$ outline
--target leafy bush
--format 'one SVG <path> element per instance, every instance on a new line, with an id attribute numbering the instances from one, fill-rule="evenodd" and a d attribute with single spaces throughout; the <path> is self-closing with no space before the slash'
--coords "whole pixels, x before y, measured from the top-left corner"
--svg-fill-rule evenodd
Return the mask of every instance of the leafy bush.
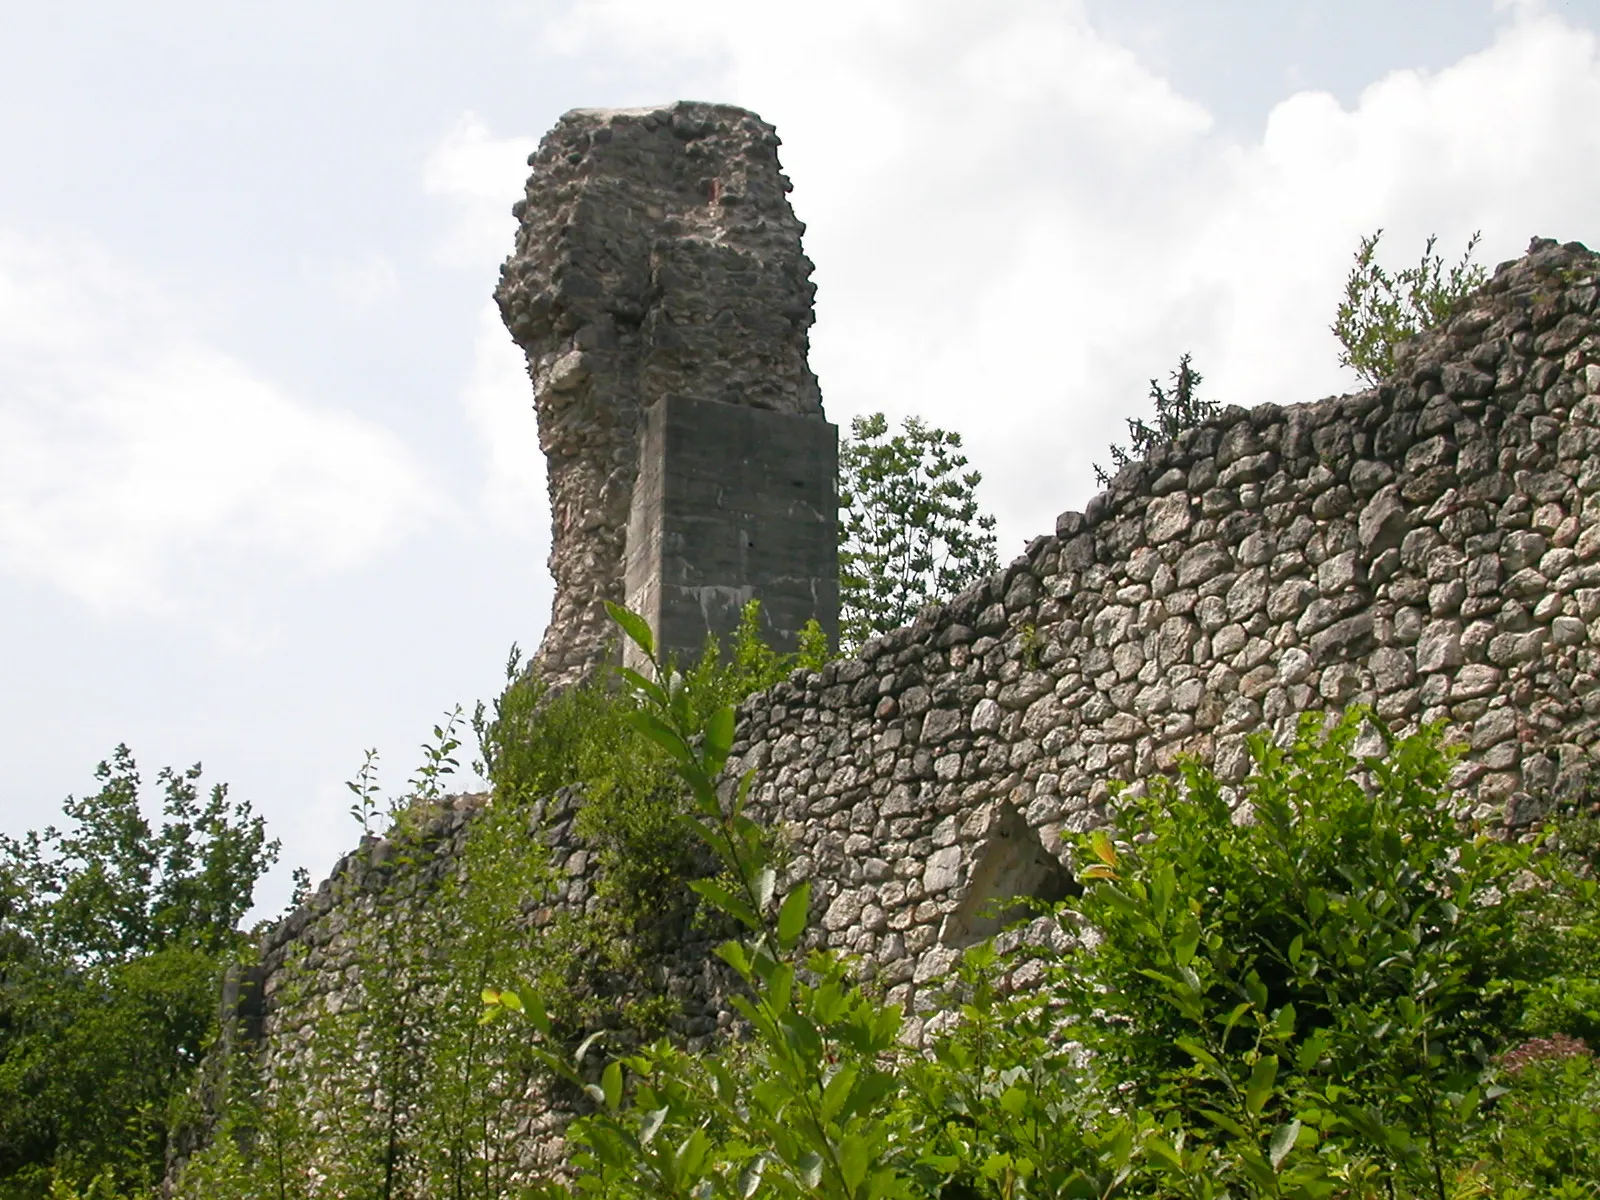
<path id="1" fill-rule="evenodd" d="M 1587 1046 L 1580 1040 L 1559 1036 L 1526 1042 L 1500 1057 L 1504 1086 L 1496 1103 L 1495 1118 L 1479 1133 L 1475 1147 L 1482 1156 L 1478 1171 L 1502 1197 L 1553 1197 L 1559 1200 L 1590 1200 L 1600 1179 L 1600 1070 Z"/>
<path id="2" fill-rule="evenodd" d="M 634 735 L 630 722 L 637 706 L 631 692 L 620 690 L 608 674 L 552 696 L 539 680 L 519 674 L 520 662 L 514 650 L 507 666 L 508 687 L 495 704 L 492 720 L 480 709 L 476 719 L 485 760 L 497 803 L 531 804 L 572 786 L 582 790 L 574 827 L 600 859 L 600 894 L 629 930 L 656 917 L 684 892 L 683 881 L 697 872 L 695 845 L 680 823 L 684 794 L 667 755 L 657 746 Z M 797 669 L 820 669 L 829 658 L 825 636 L 813 620 L 802 633 L 799 652 L 785 655 L 773 651 L 761 638 L 759 600 L 745 605 L 739 626 L 726 644 L 710 638 L 699 660 L 682 672 L 682 693 L 690 721 L 699 723 L 721 708 L 770 687 Z M 676 662 L 662 664 L 670 675 L 680 671 Z"/>
<path id="3" fill-rule="evenodd" d="M 1151 379 L 1149 396 L 1154 408 L 1155 424 L 1151 425 L 1141 418 L 1126 418 L 1130 441 L 1128 448 L 1114 443 L 1109 447 L 1112 463 L 1109 469 L 1096 464 L 1094 470 L 1098 486 L 1106 487 L 1121 469 L 1131 463 L 1144 460 L 1155 447 L 1173 439 L 1185 430 L 1196 427 L 1221 412 L 1217 402 L 1202 400 L 1195 394 L 1204 377 L 1192 369 L 1191 354 L 1184 353 L 1172 374 L 1170 390 L 1162 387 L 1158 380 Z"/>
<path id="4" fill-rule="evenodd" d="M 837 955 L 806 950 L 807 885 L 783 895 L 764 838 L 742 810 L 749 776 L 724 795 L 716 784 L 734 734 L 732 708 L 693 721 L 679 684 L 629 676 L 642 704 L 629 722 L 664 749 L 694 798 L 696 830 L 725 866 L 724 877 L 691 885 L 744 929 L 719 951 L 749 991 L 733 999 L 747 1035 L 709 1054 L 689 1055 L 665 1042 L 609 1063 L 596 1077 L 565 1057 L 537 992 L 487 988 L 486 1019 L 518 1011 L 533 1024 L 535 1056 L 593 1097 L 597 1110 L 568 1130 L 577 1193 L 610 1196 L 1272 1197 L 1530 1195 L 1559 1177 L 1560 1195 L 1589 1195 L 1600 1180 L 1591 1059 L 1570 1053 L 1558 1066 L 1493 1059 L 1516 1035 L 1521 989 L 1532 981 L 1517 951 L 1517 925 L 1561 882 L 1529 848 L 1496 841 L 1454 823 L 1444 786 L 1449 761 L 1434 730 L 1392 739 L 1362 711 L 1329 725 L 1309 716 L 1289 748 L 1255 741 L 1256 768 L 1238 797 L 1198 764 L 1121 796 L 1112 830 L 1074 841 L 1084 893 L 1062 911 L 1082 950 L 1031 952 L 1043 979 L 1008 997 L 995 983 L 1015 966 L 987 946 L 972 951 L 954 985 L 960 1019 L 920 1054 L 900 1044 L 902 1013 L 873 999 Z M 617 618 L 647 652 L 650 632 L 629 613 Z M 1357 753 L 1362 737 L 1380 739 L 1381 754 Z"/>
<path id="5" fill-rule="evenodd" d="M 1436 327 L 1452 315 L 1468 295 L 1482 285 L 1487 277 L 1486 269 L 1470 260 L 1481 236 L 1475 232 L 1469 239 L 1460 262 L 1446 270 L 1442 258 L 1434 253 L 1436 237 L 1429 235 L 1419 264 L 1391 275 L 1374 259 L 1383 230 L 1361 239 L 1332 330 L 1342 347 L 1338 365 L 1352 367 L 1367 385 L 1375 387 L 1394 372 L 1394 351 L 1399 344 L 1423 330 Z"/>
<path id="6" fill-rule="evenodd" d="M 633 732 L 636 702 L 607 678 L 553 696 L 522 675 L 513 652 L 505 690 L 491 711 L 475 715 L 494 802 L 472 816 L 455 869 L 420 893 L 415 870 L 368 873 L 369 902 L 347 984 L 354 996 L 320 1006 L 307 1063 L 278 1060 L 265 1078 L 236 1063 L 212 1143 L 183 1172 L 183 1195 L 197 1199 L 345 1195 L 497 1197 L 511 1194 L 516 1156 L 507 1146 L 535 1064 L 510 1028 L 482 1025 L 480 992 L 495 981 L 526 980 L 545 1000 L 554 1037 L 566 1047 L 599 1030 L 622 1042 L 659 1034 L 675 1009 L 656 984 L 650 953 L 685 926 L 690 914 L 686 882 L 709 869 L 682 827 L 686 798 L 664 749 Z M 799 655 L 778 655 L 759 641 L 759 608 L 751 604 L 726 647 L 711 642 L 698 662 L 674 678 L 695 721 L 804 666 L 821 666 L 827 649 L 814 628 Z M 454 763 L 455 721 L 436 726 L 404 802 L 391 803 L 386 855 L 392 863 L 411 866 L 435 851 L 418 841 Z M 598 865 L 595 892 L 583 906 L 558 904 L 567 874 L 555 868 L 537 834 L 560 798 L 571 801 L 574 826 Z M 370 821 L 382 808 L 371 753 L 353 785 L 355 814 Z M 283 1011 L 301 1011 L 312 998 L 288 995 Z"/>

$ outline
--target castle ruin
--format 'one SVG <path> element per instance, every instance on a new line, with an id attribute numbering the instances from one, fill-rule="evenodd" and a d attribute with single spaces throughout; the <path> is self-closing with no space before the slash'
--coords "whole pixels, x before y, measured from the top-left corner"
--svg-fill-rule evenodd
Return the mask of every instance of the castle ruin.
<path id="1" fill-rule="evenodd" d="M 613 638 L 603 601 L 622 603 L 645 616 L 667 650 L 689 658 L 699 653 L 707 637 L 732 631 L 745 601 L 759 598 L 768 640 L 786 650 L 809 618 L 836 635 L 838 603 L 836 524 L 837 433 L 824 416 L 818 384 L 806 361 L 814 290 L 771 126 L 736 106 L 682 102 L 658 109 L 575 110 L 565 115 L 531 158 L 526 194 L 512 209 L 521 224 L 495 294 L 507 328 L 528 359 L 554 522 L 550 566 L 556 589 L 551 618 L 532 668 L 553 685 L 570 684 L 593 672 Z"/>
<path id="2" fill-rule="evenodd" d="M 1185 753 L 1211 763 L 1226 781 L 1244 778 L 1250 735 L 1285 736 L 1303 710 L 1369 704 L 1398 731 L 1437 720 L 1466 746 L 1452 781 L 1465 814 L 1522 829 L 1593 770 L 1600 734 L 1600 255 L 1536 238 L 1525 257 L 1503 265 L 1448 323 L 1401 348 L 1395 376 L 1372 390 L 1305 403 L 1227 409 L 1125 469 L 1083 512 L 1067 512 L 1004 570 L 819 672 L 803 671 L 742 705 L 730 771 L 753 770 L 752 815 L 783 832 L 791 849 L 786 885 L 811 880 L 815 938 L 855 956 L 888 1001 L 906 1005 L 913 1037 L 941 1018 L 938 983 L 965 947 L 992 930 L 992 910 L 1013 897 L 1058 895 L 1073 882 L 1060 837 L 1104 825 L 1112 784 L 1170 770 Z M 496 292 L 508 326 L 527 354 L 550 473 L 557 603 L 536 667 L 555 683 L 578 679 L 602 659 L 608 635 L 600 600 L 631 600 L 684 652 L 722 628 L 739 598 L 761 596 L 780 638 L 837 605 L 831 508 L 835 442 L 805 357 L 812 285 L 768 126 L 738 108 L 683 103 L 662 109 L 568 113 L 535 156 L 515 249 Z M 246 1038 L 271 1068 L 318 1084 L 320 1025 L 369 1002 L 360 976 L 364 939 L 424 917 L 449 932 L 434 900 L 462 854 L 483 798 L 463 797 L 426 815 L 409 859 L 372 839 L 346 857 L 306 904 L 267 934 L 245 990 L 258 997 Z M 563 790 L 531 814 L 559 880 L 550 911 L 582 914 L 596 895 L 595 857 L 571 820 L 581 798 Z M 664 988 L 681 1003 L 673 1030 L 699 1044 L 727 1025 L 727 973 L 700 947 L 686 945 L 660 965 Z M 532 1087 L 509 1152 L 535 1163 L 557 1143 L 562 1116 Z"/>

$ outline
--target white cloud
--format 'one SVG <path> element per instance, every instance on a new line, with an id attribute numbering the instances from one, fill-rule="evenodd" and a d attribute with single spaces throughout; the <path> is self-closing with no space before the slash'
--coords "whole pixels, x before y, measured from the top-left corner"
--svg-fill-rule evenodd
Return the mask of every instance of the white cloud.
<path id="1" fill-rule="evenodd" d="M 436 249 L 436 257 L 443 265 L 474 268 L 496 264 L 509 252 L 517 223 L 510 213 L 512 203 L 521 197 L 528 170 L 526 160 L 537 144 L 531 136 L 495 138 L 481 119 L 471 112 L 462 114 L 430 154 L 423 166 L 423 186 L 426 193 L 447 197 L 455 207 L 452 223 Z"/>
<path id="2" fill-rule="evenodd" d="M 467 414 L 479 433 L 488 468 L 481 499 L 486 513 L 503 529 L 547 540 L 550 526 L 543 456 L 540 452 L 536 416 L 523 355 L 502 325 L 497 307 L 491 302 L 480 313 L 478 334 L 475 338 L 472 373 L 461 397 Z"/>
<path id="3" fill-rule="evenodd" d="M 120 269 L 93 248 L 40 243 L 0 232 L 0 566 L 11 573 L 48 583 L 101 610 L 187 610 L 193 590 L 224 574 L 219 568 L 251 563 L 323 572 L 351 566 L 390 542 L 434 507 L 430 486 L 410 454 L 393 436 L 353 417 L 292 398 L 187 330 L 183 313 L 155 288 Z"/>
<path id="4" fill-rule="evenodd" d="M 385 255 L 372 254 L 361 260 L 340 260 L 327 263 L 305 262 L 302 273 L 309 279 L 326 287 L 346 312 L 357 315 L 367 314 L 400 294 L 399 273 L 393 261 Z"/>
<path id="5" fill-rule="evenodd" d="M 479 434 L 487 469 L 480 500 L 485 512 L 500 529 L 547 543 L 549 534 L 549 509 L 531 387 L 522 353 L 503 326 L 496 305 L 491 301 L 480 311 L 469 376 L 460 395 L 468 417 Z M 422 173 L 425 191 L 448 198 L 455 209 L 437 255 L 447 264 L 477 271 L 504 258 L 511 250 L 517 221 L 509 215 L 512 202 L 521 197 L 527 170 L 526 161 L 535 144 L 531 137 L 495 137 L 478 117 L 464 113 L 428 157 Z"/>
<path id="6" fill-rule="evenodd" d="M 1319 92 L 1286 96 L 1257 140 L 1233 141 L 1134 52 L 1100 35 L 1079 4 L 1031 0 L 977 6 L 957 0 L 872 4 L 821 0 L 798 22 L 781 6 L 606 0 L 575 5 L 550 42 L 574 55 L 631 53 L 653 85 L 747 105 L 777 124 L 820 288 L 813 358 L 833 420 L 876 408 L 918 413 L 965 434 L 1009 551 L 1093 492 L 1091 466 L 1182 351 L 1192 350 L 1211 397 L 1235 403 L 1297 402 L 1355 385 L 1336 368 L 1337 347 L 1327 329 L 1358 237 L 1385 225 L 1385 245 L 1409 260 L 1432 231 L 1449 254 L 1481 227 L 1490 261 L 1519 254 L 1531 235 L 1594 237 L 1592 196 L 1600 189 L 1600 71 L 1594 38 L 1527 2 L 1508 6 L 1494 44 L 1437 73 L 1397 72 L 1371 85 L 1351 110 Z M 616 104 L 669 98 L 618 94 Z"/>

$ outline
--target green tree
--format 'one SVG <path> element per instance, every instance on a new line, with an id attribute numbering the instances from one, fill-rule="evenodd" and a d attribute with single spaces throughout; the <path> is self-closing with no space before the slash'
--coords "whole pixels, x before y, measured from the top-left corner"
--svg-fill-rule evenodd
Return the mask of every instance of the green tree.
<path id="1" fill-rule="evenodd" d="M 263 821 L 219 783 L 202 800 L 199 767 L 159 772 L 164 820 L 156 830 L 140 809 L 141 780 L 131 752 L 122 745 L 97 770 L 98 792 L 64 802 L 67 829 L 48 827 L 19 839 L 0 838 L 0 1181 L 0 1197 L 46 1196 L 51 1186 L 86 1186 L 97 1176 L 131 1187 L 148 1186 L 159 1177 L 166 1135 L 215 1025 L 219 977 L 225 961 L 243 947 L 237 924 L 251 905 L 255 883 L 277 857 L 278 843 L 266 839 Z"/>
<path id="2" fill-rule="evenodd" d="M 1119 471 L 1130 463 L 1144 460 L 1152 449 L 1216 415 L 1221 409 L 1217 403 L 1199 399 L 1196 393 L 1203 377 L 1191 367 L 1191 354 L 1184 353 L 1172 374 L 1170 391 L 1153 378 L 1150 382 L 1150 397 L 1156 414 L 1153 425 L 1140 418 L 1126 418 L 1130 440 L 1127 448 L 1117 444 L 1110 445 L 1112 464 L 1109 469 L 1096 464 L 1094 468 L 1097 482 L 1101 487 L 1107 486 Z"/>
<path id="3" fill-rule="evenodd" d="M 1391 275 L 1376 260 L 1376 251 L 1384 230 L 1362 238 L 1331 330 L 1342 345 L 1338 365 L 1351 367 L 1368 386 L 1375 387 L 1394 372 L 1394 351 L 1399 344 L 1424 329 L 1434 328 L 1454 314 L 1468 295 L 1482 285 L 1488 275 L 1484 267 L 1471 261 L 1481 235 L 1476 232 L 1469 238 L 1460 262 L 1446 270 L 1442 258 L 1434 253 L 1436 236 L 1428 236 L 1419 264 Z"/>
<path id="4" fill-rule="evenodd" d="M 995 518 L 980 511 L 975 495 L 982 474 L 968 468 L 960 434 L 933 427 L 912 416 L 893 435 L 882 412 L 855 418 L 840 452 L 840 540 L 841 644 L 847 648 L 912 621 L 923 606 L 951 596 L 997 569 Z"/>

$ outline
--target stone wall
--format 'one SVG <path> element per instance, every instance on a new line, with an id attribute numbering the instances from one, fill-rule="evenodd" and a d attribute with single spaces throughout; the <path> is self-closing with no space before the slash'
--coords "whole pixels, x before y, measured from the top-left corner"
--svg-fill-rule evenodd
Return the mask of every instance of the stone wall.
<path id="1" fill-rule="evenodd" d="M 1288 734 L 1301 711 L 1367 703 L 1398 730 L 1444 721 L 1468 747 L 1453 780 L 1470 815 L 1526 825 L 1593 763 L 1600 718 L 1600 331 L 1594 312 L 1600 255 L 1536 238 L 1526 258 L 1504 265 L 1450 324 L 1403 347 L 1397 377 L 1375 390 L 1294 407 L 1231 408 L 1126 469 L 1082 513 L 1070 512 L 1003 572 L 817 674 L 800 674 L 744 706 L 734 766 L 756 769 L 759 811 L 788 830 L 829 944 L 860 955 L 893 1000 L 926 1017 L 934 996 L 925 986 L 949 967 L 986 900 L 1061 890 L 1060 833 L 1103 823 L 1110 784 L 1171 770 L 1179 754 L 1197 755 L 1230 781 L 1246 774 L 1251 733 Z"/>
<path id="2" fill-rule="evenodd" d="M 1231 781 L 1245 774 L 1250 733 L 1286 734 L 1302 710 L 1368 704 L 1399 729 L 1441 720 L 1467 745 L 1454 782 L 1468 814 L 1523 827 L 1592 766 L 1600 720 L 1600 332 L 1594 313 L 1600 256 L 1537 239 L 1524 259 L 1504 265 L 1449 325 L 1402 348 L 1397 376 L 1378 389 L 1298 406 L 1230 409 L 1125 470 L 1083 513 L 1067 513 L 1006 570 L 818 673 L 803 672 L 743 705 L 732 769 L 755 769 L 754 814 L 782 828 L 793 849 L 792 875 L 812 879 L 818 937 L 861 958 L 866 972 L 914 1014 L 914 1035 L 935 1017 L 933 984 L 964 946 L 993 930 L 990 903 L 1021 895 L 1058 896 L 1073 885 L 1059 837 L 1103 822 L 1111 784 L 1171 769 L 1179 754 L 1199 755 Z M 412 864 L 388 862 L 384 843 L 365 844 L 307 906 L 269 936 L 261 970 L 265 1061 L 303 1054 L 327 1005 L 352 995 L 351 946 L 387 914 L 374 911 L 375 895 L 397 895 L 392 872 L 410 872 L 406 903 L 425 911 L 471 828 L 477 801 L 465 800 L 430 817 L 428 851 Z M 680 1031 L 701 1041 L 727 1022 L 719 971 L 688 943 L 663 968 L 665 987 L 685 1002 Z M 580 912 L 593 894 L 593 855 L 572 830 L 566 795 L 539 826 L 561 879 L 557 906 Z M 519 1126 L 528 1157 L 549 1152 L 562 1115 L 533 1092 Z"/>
<path id="3" fill-rule="evenodd" d="M 602 601 L 622 602 L 627 537 L 645 415 L 671 396 L 727 404 L 824 421 L 817 382 L 806 361 L 814 287 L 777 155 L 778 135 L 754 114 L 732 106 L 682 102 L 656 109 L 576 110 L 565 114 L 532 157 L 525 197 L 513 207 L 521 225 L 495 294 L 507 327 L 525 353 L 533 387 L 554 523 L 550 566 L 556 586 L 552 615 L 533 669 L 556 685 L 573 682 L 594 669 L 611 634 Z M 826 587 L 831 562 L 804 565 Z M 765 580 L 748 584 L 758 596 Z"/>

